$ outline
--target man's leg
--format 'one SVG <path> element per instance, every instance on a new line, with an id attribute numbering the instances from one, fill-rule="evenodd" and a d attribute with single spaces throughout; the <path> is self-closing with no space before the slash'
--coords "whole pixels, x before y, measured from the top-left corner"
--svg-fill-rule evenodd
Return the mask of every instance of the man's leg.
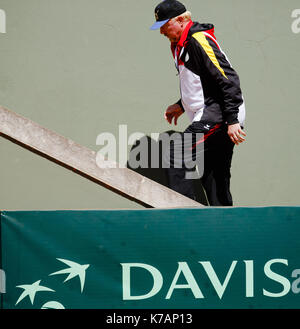
<path id="1" fill-rule="evenodd" d="M 192 151 L 188 155 L 185 150 L 190 147 L 192 147 L 192 134 L 189 134 L 190 144 L 188 141 L 187 135 L 181 132 L 170 144 L 169 154 L 169 158 L 166 162 L 169 166 L 167 170 L 168 175 L 169 187 L 175 191 L 184 195 L 194 200 L 196 199 L 194 187 L 193 179 L 191 179 L 192 174 L 195 170 L 195 166 L 190 166 L 188 158 L 187 160 L 187 155 L 190 156 L 192 161 Z"/>
<path id="2" fill-rule="evenodd" d="M 231 175 L 230 171 L 233 152 L 234 144 L 230 139 L 225 128 L 223 128 L 207 139 L 205 147 L 205 157 L 204 174 L 201 180 L 211 206 L 232 206 L 233 204 L 230 188 L 230 181 Z"/>
<path id="3" fill-rule="evenodd" d="M 189 126 L 181 136 L 188 135 L 192 136 L 192 142 L 188 145 L 194 145 L 192 160 L 201 159 L 200 163 L 204 164 L 203 176 L 201 180 L 207 196 L 210 206 L 232 206 L 232 197 L 230 191 L 230 170 L 234 144 L 230 139 L 227 133 L 225 126 L 221 127 L 218 125 L 207 133 L 203 135 L 204 130 L 201 123 L 195 122 Z M 168 170 L 169 187 L 177 192 L 182 194 L 190 198 L 195 199 L 194 184 L 190 174 L 195 170 L 195 167 L 185 166 L 189 162 L 184 151 L 185 143 L 175 142 L 170 145 L 170 167 Z M 202 138 L 199 139 L 199 135 L 195 134 L 202 134 Z"/>
<path id="4" fill-rule="evenodd" d="M 226 131 L 225 130 L 224 136 L 220 142 L 220 148 L 216 155 L 218 161 L 216 161 L 213 170 L 213 174 L 216 184 L 216 191 L 218 199 L 222 206 L 232 206 L 233 204 L 232 196 L 230 190 L 230 184 L 231 174 L 230 172 L 233 153 L 234 145 L 235 145 L 230 139 Z"/>
<path id="5" fill-rule="evenodd" d="M 168 171 L 169 187 L 173 190 L 186 196 L 194 200 L 195 200 L 195 195 L 193 179 L 187 179 L 186 176 L 186 170 L 177 168 L 169 168 Z"/>
<path id="6" fill-rule="evenodd" d="M 222 205 L 219 201 L 217 195 L 216 183 L 213 175 L 213 171 L 211 170 L 207 170 L 207 166 L 208 167 L 206 164 L 204 174 L 201 179 L 201 182 L 206 194 L 206 196 L 210 206 L 222 206 Z"/>

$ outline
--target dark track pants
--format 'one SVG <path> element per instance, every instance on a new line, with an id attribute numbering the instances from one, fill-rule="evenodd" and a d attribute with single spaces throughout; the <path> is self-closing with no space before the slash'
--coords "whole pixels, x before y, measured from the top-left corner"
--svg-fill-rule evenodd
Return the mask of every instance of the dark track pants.
<path id="1" fill-rule="evenodd" d="M 230 139 L 227 133 L 227 126 L 225 125 L 215 127 L 208 131 L 198 122 L 194 122 L 185 130 L 184 134 L 188 133 L 192 135 L 194 144 L 197 140 L 196 133 L 204 133 L 204 138 L 202 150 L 199 151 L 199 144 L 195 147 L 195 156 L 199 157 L 204 155 L 204 166 L 203 175 L 201 179 L 202 184 L 207 196 L 208 201 L 210 206 L 232 206 L 233 204 L 232 197 L 230 191 L 230 180 L 231 176 L 230 171 L 233 152 L 234 144 Z M 171 145 L 170 150 L 171 167 L 167 171 L 168 173 L 169 187 L 177 192 L 182 194 L 190 198 L 195 199 L 194 184 L 192 179 L 187 179 L 185 174 L 195 170 L 192 168 L 188 170 L 183 160 L 182 164 L 182 168 L 174 168 L 173 163 L 175 145 Z"/>

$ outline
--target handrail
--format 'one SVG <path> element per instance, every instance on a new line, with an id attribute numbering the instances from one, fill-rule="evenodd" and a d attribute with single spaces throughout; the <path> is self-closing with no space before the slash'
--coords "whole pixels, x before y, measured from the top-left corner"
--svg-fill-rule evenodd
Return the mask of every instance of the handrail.
<path id="1" fill-rule="evenodd" d="M 109 166 L 109 161 L 105 161 L 106 165 L 98 166 L 96 162 L 96 152 L 78 144 L 71 140 L 60 135 L 55 132 L 45 128 L 34 122 L 11 111 L 0 106 L 0 135 L 5 138 L 45 158 L 73 171 L 78 174 L 105 187 L 126 198 L 149 208 L 200 207 L 204 207 L 203 205 L 176 192 L 131 170 L 127 168 L 113 168 L 113 161 Z M 101 159 L 97 159 L 98 164 Z"/>

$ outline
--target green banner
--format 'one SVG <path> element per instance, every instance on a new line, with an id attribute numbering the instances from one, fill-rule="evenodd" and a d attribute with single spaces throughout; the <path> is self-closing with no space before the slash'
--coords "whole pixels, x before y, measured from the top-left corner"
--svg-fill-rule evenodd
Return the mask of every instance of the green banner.
<path id="1" fill-rule="evenodd" d="M 286 308 L 300 308 L 300 207 L 264 207 L 260 208 L 222 208 L 151 210 L 67 211 L 35 211 L 1 212 L 1 266 L 0 277 L 1 307 L 5 309 L 17 308 L 116 309 L 161 309 Z"/>

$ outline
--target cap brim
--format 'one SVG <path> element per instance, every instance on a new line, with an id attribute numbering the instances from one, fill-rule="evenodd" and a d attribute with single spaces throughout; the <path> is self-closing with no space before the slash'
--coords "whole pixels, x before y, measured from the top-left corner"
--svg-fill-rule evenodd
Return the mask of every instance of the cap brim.
<path id="1" fill-rule="evenodd" d="M 159 21 L 155 22 L 150 28 L 150 30 L 156 30 L 160 28 L 166 23 L 170 20 L 169 19 L 165 19 L 167 20 Z"/>

